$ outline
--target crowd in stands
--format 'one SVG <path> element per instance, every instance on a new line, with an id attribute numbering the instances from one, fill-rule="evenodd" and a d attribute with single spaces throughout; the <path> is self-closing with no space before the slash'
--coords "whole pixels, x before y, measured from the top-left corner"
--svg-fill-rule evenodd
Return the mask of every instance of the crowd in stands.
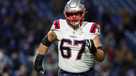
<path id="1" fill-rule="evenodd" d="M 0 0 L 0 76 L 38 76 L 32 66 L 35 49 L 39 44 L 41 40 L 48 31 L 49 30 L 53 20 L 59 18 L 63 18 L 63 11 L 65 3 L 69 0 Z M 97 73 L 96 72 L 96 76 L 136 76 L 136 47 L 135 49 L 136 43 L 136 14 L 131 14 L 130 15 L 129 10 L 123 9 L 119 12 L 116 13 L 109 10 L 108 9 L 106 10 L 100 7 L 94 5 L 92 1 L 90 0 L 85 0 L 86 7 L 88 12 L 87 11 L 86 20 L 89 21 L 93 21 L 98 22 L 101 26 L 101 30 L 102 34 L 101 36 L 106 55 L 105 59 L 102 63 L 98 63 L 95 68 Z M 47 69 L 47 76 L 57 76 L 57 72 L 58 68 L 57 63 L 57 53 L 55 49 L 50 48 L 47 57 L 46 61 L 47 66 L 44 67 Z M 56 45 L 55 44 L 50 47 L 56 47 Z"/>

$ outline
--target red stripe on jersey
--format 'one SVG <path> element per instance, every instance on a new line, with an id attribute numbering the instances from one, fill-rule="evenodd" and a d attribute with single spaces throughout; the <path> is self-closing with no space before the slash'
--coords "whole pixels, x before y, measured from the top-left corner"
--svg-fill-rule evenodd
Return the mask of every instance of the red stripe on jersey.
<path id="1" fill-rule="evenodd" d="M 93 23 L 90 29 L 90 33 L 95 33 L 96 31 L 97 26 L 95 25 L 97 24 Z"/>
<path id="2" fill-rule="evenodd" d="M 60 21 L 59 20 L 55 20 L 54 23 L 55 29 L 60 29 Z"/>

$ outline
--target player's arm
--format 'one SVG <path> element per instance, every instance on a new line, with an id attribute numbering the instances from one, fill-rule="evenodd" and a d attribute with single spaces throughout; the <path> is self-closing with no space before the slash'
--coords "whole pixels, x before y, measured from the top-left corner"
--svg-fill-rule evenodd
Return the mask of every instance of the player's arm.
<path id="1" fill-rule="evenodd" d="M 40 44 L 36 50 L 36 53 L 34 63 L 34 69 L 38 72 L 42 72 L 43 70 L 42 64 L 44 57 L 44 55 L 47 53 L 48 49 L 49 45 L 50 46 L 53 41 L 57 39 L 56 34 L 53 32 L 52 31 L 48 32 L 48 33 L 42 40 Z"/>
<path id="2" fill-rule="evenodd" d="M 96 57 L 96 60 L 101 62 L 102 61 L 104 60 L 104 52 L 103 48 L 101 44 L 100 37 L 98 34 L 93 40 L 95 51 L 95 53 L 94 53 Z"/>

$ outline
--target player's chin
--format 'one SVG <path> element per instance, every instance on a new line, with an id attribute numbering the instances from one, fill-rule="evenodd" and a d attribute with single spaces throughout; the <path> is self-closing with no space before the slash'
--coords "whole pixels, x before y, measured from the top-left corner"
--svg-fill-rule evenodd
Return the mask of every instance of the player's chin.
<path id="1" fill-rule="evenodd" d="M 72 22 L 71 20 L 71 25 L 74 27 L 78 27 L 80 22 L 78 21 L 74 21 Z"/>

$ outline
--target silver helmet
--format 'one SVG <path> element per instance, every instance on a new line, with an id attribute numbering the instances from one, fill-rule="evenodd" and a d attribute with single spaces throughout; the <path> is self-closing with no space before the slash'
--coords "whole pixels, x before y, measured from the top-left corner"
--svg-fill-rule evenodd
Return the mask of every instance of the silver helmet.
<path id="1" fill-rule="evenodd" d="M 81 11 L 85 11 L 86 10 L 85 6 L 81 3 L 81 0 L 69 0 L 65 6 L 64 11 L 65 12 L 72 12 Z"/>
<path id="2" fill-rule="evenodd" d="M 81 2 L 81 0 L 69 0 L 65 6 L 64 10 L 64 14 L 66 19 L 68 23 L 72 25 L 72 27 L 77 27 L 77 25 L 81 24 L 84 19 L 86 8 L 85 7 Z"/>

